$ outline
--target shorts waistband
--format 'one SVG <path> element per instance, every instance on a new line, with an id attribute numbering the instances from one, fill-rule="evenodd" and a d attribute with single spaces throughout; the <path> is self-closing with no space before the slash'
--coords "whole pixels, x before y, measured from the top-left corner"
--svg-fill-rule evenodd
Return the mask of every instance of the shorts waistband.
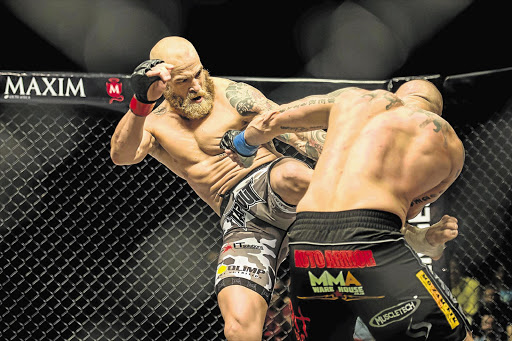
<path id="1" fill-rule="evenodd" d="M 390 231 L 399 231 L 402 227 L 402 221 L 400 217 L 393 213 L 378 210 L 366 209 L 355 209 L 351 210 L 334 212 L 298 212 L 296 220 L 292 227 L 293 231 L 316 229 L 320 223 L 322 229 L 329 229 L 360 228 L 373 228 L 382 229 Z"/>

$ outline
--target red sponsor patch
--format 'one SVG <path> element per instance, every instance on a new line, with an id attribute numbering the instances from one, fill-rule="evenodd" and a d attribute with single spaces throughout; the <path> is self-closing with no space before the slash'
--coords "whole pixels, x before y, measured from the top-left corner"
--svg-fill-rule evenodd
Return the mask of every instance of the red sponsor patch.
<path id="1" fill-rule="evenodd" d="M 360 268 L 377 266 L 373 254 L 372 250 L 295 250 L 294 255 L 295 266 L 302 268 Z"/>

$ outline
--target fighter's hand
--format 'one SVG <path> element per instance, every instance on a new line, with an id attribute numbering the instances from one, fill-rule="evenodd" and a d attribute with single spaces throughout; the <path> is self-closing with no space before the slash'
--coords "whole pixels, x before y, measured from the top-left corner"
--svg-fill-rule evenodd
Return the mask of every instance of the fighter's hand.
<path id="1" fill-rule="evenodd" d="M 251 166 L 254 160 L 257 150 L 259 146 L 251 146 L 247 145 L 244 139 L 242 131 L 234 130 L 228 130 L 224 135 L 221 140 L 220 144 L 220 148 L 224 150 L 227 156 L 229 157 L 241 167 L 247 168 Z"/>
<path id="2" fill-rule="evenodd" d="M 171 72 L 174 66 L 166 63 L 162 60 L 158 59 L 153 59 L 142 62 L 139 66 L 137 66 L 131 76 L 131 86 L 138 101 L 145 103 L 153 103 L 159 99 L 163 94 L 166 88 L 166 82 L 171 81 Z"/>
<path id="3" fill-rule="evenodd" d="M 247 127 L 245 131 L 245 139 L 249 144 L 260 145 L 264 144 L 273 140 L 273 138 L 281 134 L 281 131 L 277 131 L 275 125 L 274 121 L 280 114 L 280 112 L 275 110 L 268 110 L 262 112 L 254 117 Z"/>
<path id="4" fill-rule="evenodd" d="M 166 83 L 172 79 L 171 72 L 174 68 L 174 65 L 170 64 L 164 62 L 164 63 L 159 64 L 154 67 L 149 71 L 146 74 L 147 77 L 159 77 L 159 80 L 151 85 L 148 91 L 148 99 L 155 98 L 156 101 L 161 97 L 166 89 Z"/>
<path id="5" fill-rule="evenodd" d="M 442 255 L 446 242 L 455 238 L 458 234 L 458 230 L 457 219 L 448 215 L 444 215 L 440 221 L 427 228 L 420 228 L 406 223 L 402 230 L 406 240 L 416 252 L 425 254 L 435 260 L 439 259 Z"/>
<path id="6" fill-rule="evenodd" d="M 435 247 L 439 245 L 443 245 L 447 242 L 452 240 L 457 237 L 458 233 L 458 220 L 454 217 L 448 215 L 444 215 L 439 222 L 430 226 L 427 231 L 425 237 L 429 244 Z"/>

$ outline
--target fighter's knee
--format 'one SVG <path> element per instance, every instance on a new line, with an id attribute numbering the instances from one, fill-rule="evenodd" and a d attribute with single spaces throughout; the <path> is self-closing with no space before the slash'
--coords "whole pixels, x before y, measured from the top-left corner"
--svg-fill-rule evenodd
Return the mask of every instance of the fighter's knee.
<path id="1" fill-rule="evenodd" d="M 295 160 L 291 160 L 278 165 L 271 171 L 271 184 L 272 188 L 283 200 L 289 204 L 295 205 L 303 197 L 309 185 L 311 178 L 312 170 L 304 164 Z"/>
<path id="2" fill-rule="evenodd" d="M 262 330 L 259 326 L 255 326 L 254 319 L 245 319 L 233 316 L 225 319 L 224 334 L 228 341 L 251 340 L 261 340 L 262 336 Z"/>
<path id="3" fill-rule="evenodd" d="M 239 340 L 241 337 L 242 332 L 243 334 L 243 329 L 241 323 L 236 318 L 225 319 L 224 334 L 225 336 L 228 341 L 232 341 Z"/>

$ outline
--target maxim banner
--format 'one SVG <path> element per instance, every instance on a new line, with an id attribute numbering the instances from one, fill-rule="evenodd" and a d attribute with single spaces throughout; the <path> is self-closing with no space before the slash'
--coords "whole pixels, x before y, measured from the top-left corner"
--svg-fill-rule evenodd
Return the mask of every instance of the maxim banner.
<path id="1" fill-rule="evenodd" d="M 122 112 L 128 110 L 129 102 L 133 94 L 130 84 L 130 75 L 75 73 L 52 73 L 30 72 L 0 71 L 0 102 L 46 103 L 53 104 L 84 104 L 103 107 Z M 238 82 L 243 82 L 254 86 L 264 93 L 267 97 L 279 103 L 285 103 L 314 94 L 324 94 L 344 87 L 355 86 L 367 89 L 382 89 L 393 90 L 409 78 L 398 78 L 386 80 L 364 81 L 321 79 L 291 78 L 223 77 Z M 416 77 L 427 79 L 439 86 L 441 78 L 438 74 L 428 76 Z"/>
<path id="2" fill-rule="evenodd" d="M 73 74 L 13 72 L 0 72 L 0 89 L 1 93 L 0 102 L 9 102 L 67 104 L 84 104 L 100 106 L 107 106 L 111 109 L 122 111 L 127 110 L 129 100 L 133 94 L 129 85 L 129 76 L 123 75 L 91 74 Z"/>

